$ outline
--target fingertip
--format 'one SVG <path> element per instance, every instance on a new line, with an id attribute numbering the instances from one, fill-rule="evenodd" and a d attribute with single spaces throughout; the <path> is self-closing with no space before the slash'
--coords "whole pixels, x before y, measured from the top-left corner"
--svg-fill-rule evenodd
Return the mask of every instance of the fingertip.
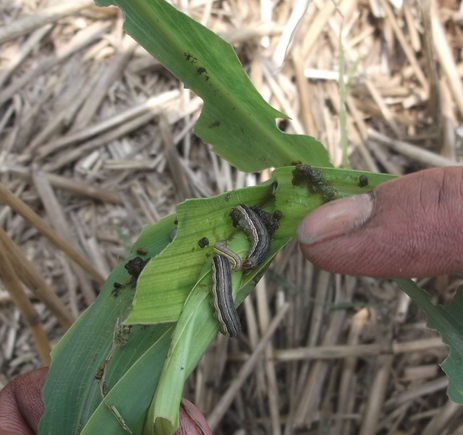
<path id="1" fill-rule="evenodd" d="M 307 215 L 301 222 L 297 229 L 297 238 L 300 243 L 308 246 L 348 234 L 358 230 L 369 220 L 372 215 L 374 208 L 374 197 L 371 193 L 367 193 L 333 201 L 321 206 Z"/>
<path id="2" fill-rule="evenodd" d="M 181 405 L 180 420 L 180 426 L 178 430 L 175 435 L 213 435 L 204 417 L 201 413 L 196 407 L 196 406 L 186 399 L 182 399 Z"/>

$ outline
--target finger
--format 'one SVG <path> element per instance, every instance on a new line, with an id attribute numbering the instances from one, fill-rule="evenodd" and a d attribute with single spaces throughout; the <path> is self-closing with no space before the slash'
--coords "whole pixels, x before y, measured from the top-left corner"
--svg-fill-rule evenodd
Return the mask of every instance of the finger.
<path id="1" fill-rule="evenodd" d="M 179 423 L 179 428 L 174 435 L 212 435 L 209 427 L 204 417 L 192 403 L 185 399 L 182 399 L 182 402 L 180 410 Z"/>
<path id="2" fill-rule="evenodd" d="M 363 276 L 405 278 L 431 276 L 451 273 L 463 270 L 463 168 L 459 167 L 431 169 L 404 176 L 380 185 L 371 192 L 331 202 L 320 207 L 308 215 L 299 226 L 297 234 L 304 255 L 311 261 L 323 269 L 338 273 Z"/>
<path id="3" fill-rule="evenodd" d="M 18 377 L 5 387 L 0 393 L 0 435 L 4 435 L 10 432 L 23 435 L 33 435 L 37 432 L 37 427 L 44 410 L 44 405 L 42 399 L 42 390 L 48 370 L 48 368 L 43 368 Z"/>

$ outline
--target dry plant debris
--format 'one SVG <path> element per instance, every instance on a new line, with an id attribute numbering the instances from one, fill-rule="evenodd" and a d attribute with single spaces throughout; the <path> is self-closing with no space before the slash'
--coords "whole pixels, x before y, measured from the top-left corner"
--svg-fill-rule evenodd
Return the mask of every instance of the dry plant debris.
<path id="1" fill-rule="evenodd" d="M 254 175 L 240 173 L 215 155 L 191 133 L 203 103 L 122 31 L 122 16 L 116 8 L 97 9 L 90 0 L 71 1 L 58 5 L 50 1 L 22 0 L 0 3 L 0 180 L 2 187 L 0 214 L 2 253 L 0 293 L 0 388 L 17 375 L 39 367 L 45 348 L 56 343 L 73 320 L 96 298 L 100 283 L 123 258 L 142 227 L 173 211 L 177 202 L 187 197 L 204 197 L 257 182 Z M 447 381 L 438 366 L 447 352 L 437 335 L 425 327 L 425 318 L 395 286 L 386 281 L 329 275 L 316 269 L 303 259 L 295 243 L 276 262 L 240 311 L 245 331 L 236 341 L 219 336 L 187 383 L 186 394 L 208 417 L 214 432 L 226 434 L 313 434 L 463 434 L 462 408 L 448 402 L 445 392 Z M 312 134 L 327 146 L 335 166 L 342 163 L 339 77 L 340 33 L 349 79 L 346 103 L 348 156 L 352 168 L 403 174 L 427 167 L 461 164 L 463 106 L 463 4 L 454 0 L 339 0 L 342 18 L 331 0 L 314 0 L 303 17 L 305 0 L 177 0 L 176 6 L 232 43 L 256 87 L 268 102 L 293 118 L 278 125 L 287 132 Z M 461 276 L 443 277 L 420 282 L 434 294 L 436 302 L 447 302 L 462 281 Z M 28 316 L 40 318 L 39 331 L 27 327 Z"/>

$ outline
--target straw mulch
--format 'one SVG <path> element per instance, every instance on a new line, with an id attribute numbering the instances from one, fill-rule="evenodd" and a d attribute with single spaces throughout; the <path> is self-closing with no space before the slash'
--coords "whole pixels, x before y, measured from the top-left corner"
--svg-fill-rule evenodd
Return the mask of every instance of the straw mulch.
<path id="1" fill-rule="evenodd" d="M 122 16 L 116 8 L 99 9 L 89 0 L 58 2 L 29 0 L 0 3 L 0 193 L 3 204 L 0 208 L 1 253 L 0 264 L 0 388 L 17 375 L 38 367 L 69 325 L 97 296 L 101 283 L 124 258 L 142 228 L 174 211 L 177 203 L 187 197 L 205 197 L 265 180 L 268 174 L 242 174 L 212 153 L 191 131 L 203 103 L 122 31 Z M 215 433 L 232 434 L 463 434 L 461 408 L 449 402 L 445 393 L 447 381 L 439 366 L 448 353 L 435 332 L 427 330 L 423 314 L 390 281 L 336 276 L 318 270 L 303 259 L 296 244 L 290 244 L 240 310 L 245 332 L 235 341 L 219 336 L 187 384 L 186 395 L 207 415 Z M 330 0 L 315 0 L 298 24 L 306 0 L 177 0 L 175 5 L 231 42 L 257 89 L 269 103 L 293 119 L 278 125 L 287 132 L 311 134 L 325 144 L 335 165 L 343 164 L 340 144 L 339 41 L 340 30 L 347 70 L 353 73 L 346 103 L 349 163 L 356 169 L 403 174 L 427 167 L 454 164 L 461 159 L 463 105 L 462 62 L 463 5 L 455 0 L 340 0 L 343 20 Z M 437 303 L 449 302 L 462 276 L 428 279 L 419 283 L 432 292 Z M 297 23 L 298 27 L 282 67 L 288 39 Z M 278 326 L 272 335 L 265 334 L 272 322 Z M 39 316 L 41 323 L 29 329 L 27 325 Z M 232 401 L 221 401 L 227 391 Z M 258 345 L 270 336 L 267 346 Z M 186 178 L 174 177 L 180 170 Z"/>

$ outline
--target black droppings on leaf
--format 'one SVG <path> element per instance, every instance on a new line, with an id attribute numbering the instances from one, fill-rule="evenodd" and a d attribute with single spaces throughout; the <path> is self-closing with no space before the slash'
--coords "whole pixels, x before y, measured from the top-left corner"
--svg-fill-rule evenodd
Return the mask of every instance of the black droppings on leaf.
<path id="1" fill-rule="evenodd" d="M 207 247 L 205 246 L 209 245 L 209 241 L 207 237 L 204 237 L 202 238 L 198 241 L 198 246 L 199 244 L 200 248 L 202 248 Z"/>
<path id="2" fill-rule="evenodd" d="M 279 223 L 277 218 L 271 213 L 265 211 L 261 209 L 260 205 L 256 205 L 250 207 L 259 217 L 270 235 L 273 235 L 275 231 L 279 228 Z"/>
<path id="3" fill-rule="evenodd" d="M 149 262 L 150 258 L 144 260 L 140 257 L 136 257 L 127 262 L 124 267 L 126 268 L 128 272 L 133 278 L 137 279 L 144 268 L 148 262 Z"/>
<path id="4" fill-rule="evenodd" d="M 217 120 L 218 121 L 215 121 L 209 125 L 209 128 L 219 127 L 221 123 L 221 122 Z"/>
<path id="5" fill-rule="evenodd" d="M 113 290 L 111 291 L 111 295 L 113 298 L 117 298 L 120 292 L 123 287 L 123 285 L 122 284 L 118 282 L 114 282 L 113 286 L 114 286 Z"/>
<path id="6" fill-rule="evenodd" d="M 293 176 L 292 183 L 295 186 L 304 186 L 312 193 L 320 194 L 324 203 L 334 200 L 337 196 L 337 189 L 331 186 L 324 177 L 321 170 L 312 168 L 311 166 L 303 164 L 298 164 L 292 172 Z"/>
<path id="7" fill-rule="evenodd" d="M 292 180 L 292 184 L 296 186 L 303 185 L 307 185 L 312 179 L 312 173 L 313 169 L 308 165 L 301 164 L 297 164 L 292 172 L 293 176 Z"/>
<path id="8" fill-rule="evenodd" d="M 368 177 L 365 175 L 361 175 L 359 178 L 359 184 L 358 182 L 359 187 L 364 187 L 368 186 Z"/>
<path id="9" fill-rule="evenodd" d="M 188 52 L 184 52 L 184 56 L 187 61 L 189 61 L 194 64 L 195 63 L 197 62 L 197 58 L 193 56 L 193 55 Z"/>

